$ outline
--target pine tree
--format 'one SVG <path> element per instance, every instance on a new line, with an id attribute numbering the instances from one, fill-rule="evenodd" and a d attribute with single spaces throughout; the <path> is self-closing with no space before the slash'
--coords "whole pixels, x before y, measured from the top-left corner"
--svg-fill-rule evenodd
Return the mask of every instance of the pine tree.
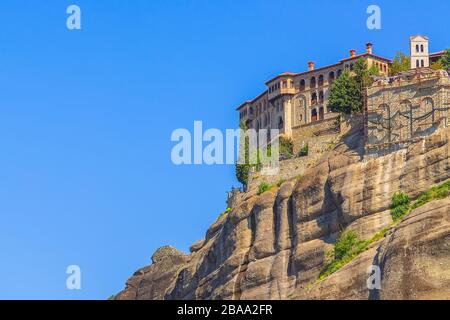
<path id="1" fill-rule="evenodd" d="M 331 89 L 329 99 L 329 108 L 334 112 L 336 112 L 348 114 L 362 111 L 363 104 L 362 87 L 361 83 L 357 83 L 356 77 L 357 76 L 353 77 L 347 68 L 338 79 L 334 83 Z"/>

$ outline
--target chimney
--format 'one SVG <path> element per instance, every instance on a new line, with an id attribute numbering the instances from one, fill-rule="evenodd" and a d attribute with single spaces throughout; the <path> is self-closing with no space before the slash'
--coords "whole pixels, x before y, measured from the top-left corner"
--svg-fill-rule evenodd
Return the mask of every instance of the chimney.
<path id="1" fill-rule="evenodd" d="M 308 64 L 308 71 L 313 71 L 315 68 L 315 62 L 311 61 L 309 61 Z"/>
<path id="2" fill-rule="evenodd" d="M 356 56 L 356 50 L 355 49 L 351 49 L 350 52 L 350 57 L 353 58 Z"/>
<path id="3" fill-rule="evenodd" d="M 373 50 L 373 44 L 369 42 L 369 43 L 366 44 L 366 53 L 368 54 L 372 54 Z"/>

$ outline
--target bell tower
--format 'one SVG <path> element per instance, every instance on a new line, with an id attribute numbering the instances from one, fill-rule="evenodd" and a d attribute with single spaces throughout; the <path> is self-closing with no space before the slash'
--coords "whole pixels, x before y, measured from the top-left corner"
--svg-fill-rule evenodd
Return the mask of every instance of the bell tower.
<path id="1" fill-rule="evenodd" d="M 429 59 L 429 42 L 428 37 L 419 35 L 415 36 L 410 36 L 410 45 L 411 69 L 419 68 L 428 67 L 430 66 Z"/>

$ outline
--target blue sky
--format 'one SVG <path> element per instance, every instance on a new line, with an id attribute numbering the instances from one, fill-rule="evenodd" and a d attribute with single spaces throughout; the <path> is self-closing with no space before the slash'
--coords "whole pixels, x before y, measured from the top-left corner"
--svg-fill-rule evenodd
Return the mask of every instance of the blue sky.
<path id="1" fill-rule="evenodd" d="M 315 60 L 318 67 L 348 56 L 349 49 L 364 50 L 366 41 L 373 41 L 375 54 L 391 57 L 399 50 L 408 51 L 408 36 L 419 33 L 429 35 L 432 52 L 450 47 L 447 21 L 450 3 L 444 0 L 416 1 L 254 1 L 72 0 L 2 0 L 0 4 L 0 148 L 0 299 L 104 299 L 122 289 L 128 277 L 137 269 L 150 263 L 151 254 L 160 246 L 170 244 L 188 252 L 189 245 L 203 237 L 208 227 L 225 208 L 226 192 L 233 185 L 237 186 L 233 166 L 174 166 L 170 160 L 172 130 L 179 128 L 192 129 L 194 120 L 202 120 L 204 128 L 233 128 L 237 126 L 236 106 L 264 91 L 264 81 L 284 71 L 305 71 L 308 60 Z M 73 264 L 80 265 L 82 273 L 82 289 L 74 292 L 66 289 L 66 267 Z M 71 4 L 79 5 L 82 12 L 82 30 L 70 31 L 66 28 L 66 8 Z M 366 8 L 371 4 L 378 4 L 382 11 L 382 30 L 366 29 Z"/>

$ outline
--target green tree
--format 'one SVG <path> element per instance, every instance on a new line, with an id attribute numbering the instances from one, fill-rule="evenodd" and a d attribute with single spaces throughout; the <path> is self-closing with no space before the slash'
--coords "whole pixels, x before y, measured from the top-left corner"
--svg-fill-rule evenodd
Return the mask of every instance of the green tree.
<path id="1" fill-rule="evenodd" d="M 402 52 L 398 52 L 394 58 L 392 64 L 390 68 L 390 76 L 394 76 L 402 72 L 406 71 L 410 69 L 410 58 L 403 53 Z"/>
<path id="2" fill-rule="evenodd" d="M 443 66 L 445 70 L 450 70 L 450 49 L 446 49 L 448 50 L 445 50 L 444 54 L 439 61 Z"/>
<path id="3" fill-rule="evenodd" d="M 368 68 L 367 64 L 365 59 L 361 58 L 355 62 L 353 70 L 354 77 L 360 88 L 361 92 L 366 88 L 372 85 L 373 83 L 373 76 L 379 76 L 380 72 L 379 68 L 375 66 Z"/>
<path id="4" fill-rule="evenodd" d="M 355 76 L 352 76 L 349 70 L 347 68 L 338 79 L 334 82 L 332 87 L 330 91 L 329 100 L 329 107 L 333 112 L 337 112 L 341 113 L 348 114 L 356 112 L 361 112 L 363 105 L 362 88 L 362 84 L 363 74 L 355 71 Z M 362 82 L 358 83 L 356 79 L 357 77 Z"/>
<path id="5" fill-rule="evenodd" d="M 250 168 L 249 149 L 249 138 L 245 133 L 248 128 L 242 121 L 240 125 L 241 132 L 240 139 L 245 139 L 245 141 L 241 141 L 240 145 L 244 144 L 244 148 L 239 148 L 240 153 L 244 163 L 236 163 L 235 170 L 237 180 L 243 185 L 246 190 L 248 184 L 248 180 Z"/>
<path id="6" fill-rule="evenodd" d="M 445 68 L 442 62 L 439 60 L 440 61 L 433 62 L 430 67 L 435 70 L 444 70 Z"/>

